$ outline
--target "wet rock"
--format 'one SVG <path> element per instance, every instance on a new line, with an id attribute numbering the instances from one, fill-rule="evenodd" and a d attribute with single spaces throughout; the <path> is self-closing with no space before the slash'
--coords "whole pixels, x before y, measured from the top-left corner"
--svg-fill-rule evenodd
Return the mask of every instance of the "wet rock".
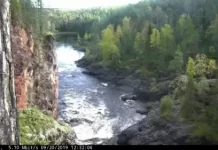
<path id="1" fill-rule="evenodd" d="M 95 145 L 103 143 L 103 141 L 107 140 L 105 139 L 97 138 L 94 138 L 85 140 L 82 141 L 90 144 Z"/>
<path id="2" fill-rule="evenodd" d="M 84 57 L 83 58 L 77 61 L 76 62 L 77 66 L 80 67 L 86 67 L 92 63 L 92 61 Z"/>
<path id="3" fill-rule="evenodd" d="M 145 101 L 149 101 L 150 96 L 149 87 L 149 83 L 144 82 L 142 83 L 136 88 L 134 88 L 133 93 L 133 94 L 137 95 L 138 99 L 147 102 Z"/>
<path id="4" fill-rule="evenodd" d="M 86 52 L 86 48 L 80 48 L 78 49 L 77 50 L 77 51 Z"/>
<path id="5" fill-rule="evenodd" d="M 72 126 L 76 126 L 83 123 L 84 122 L 89 123 L 87 124 L 91 124 L 94 122 L 85 118 L 74 118 L 69 121 L 69 122 Z"/>
<path id="6" fill-rule="evenodd" d="M 96 74 L 95 73 L 90 71 L 85 70 L 81 72 L 84 74 L 91 75 L 91 76 L 95 76 Z"/>
<path id="7" fill-rule="evenodd" d="M 133 92 L 133 88 L 129 86 L 128 86 L 123 85 L 118 87 L 119 89 L 120 90 L 121 90 L 127 93 L 132 93 Z"/>
<path id="8" fill-rule="evenodd" d="M 77 137 L 75 132 L 73 130 L 72 132 L 67 134 L 61 144 L 62 145 L 76 145 L 77 144 L 76 141 Z"/>
<path id="9" fill-rule="evenodd" d="M 132 100 L 137 100 L 137 96 L 132 94 L 126 94 L 128 95 L 123 95 L 119 98 L 123 101 Z"/>
<path id="10" fill-rule="evenodd" d="M 102 115 L 103 115 L 102 112 L 97 112 L 97 114 Z"/>
<path id="11" fill-rule="evenodd" d="M 115 136 L 111 138 L 106 140 L 102 143 L 100 144 L 103 145 L 117 145 L 117 138 L 118 140 L 117 136 Z"/>
<path id="12" fill-rule="evenodd" d="M 149 111 L 150 110 L 136 110 L 136 113 L 138 113 L 142 115 L 147 115 Z"/>
<path id="13" fill-rule="evenodd" d="M 173 120 L 169 122 L 160 118 L 159 110 L 159 106 L 158 102 L 149 102 L 147 107 L 151 109 L 148 113 L 145 119 L 121 132 L 118 136 L 118 139 L 117 144 L 120 145 L 185 145 L 189 142 L 190 144 L 190 131 L 189 133 L 190 126 L 186 124 L 182 124 L 177 120 Z"/>
<path id="14" fill-rule="evenodd" d="M 120 134 L 118 135 L 118 139 L 117 144 L 120 145 L 129 145 L 129 141 L 134 137 L 138 138 L 137 137 L 138 133 L 139 135 L 137 128 L 137 126 L 133 126 L 124 131 Z"/>
<path id="15" fill-rule="evenodd" d="M 156 142 L 152 142 L 148 145 L 166 145 L 162 142 L 158 141 Z"/>

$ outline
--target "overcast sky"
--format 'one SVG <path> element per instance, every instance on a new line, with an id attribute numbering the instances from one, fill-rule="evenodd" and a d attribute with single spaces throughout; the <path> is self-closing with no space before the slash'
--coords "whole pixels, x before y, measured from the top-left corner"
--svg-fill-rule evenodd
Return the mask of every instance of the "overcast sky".
<path id="1" fill-rule="evenodd" d="M 119 6 L 132 3 L 136 3 L 140 1 L 141 0 L 43 0 L 45 7 L 59 8 L 76 9 L 90 8 L 95 7 L 100 7 L 115 6 Z"/>

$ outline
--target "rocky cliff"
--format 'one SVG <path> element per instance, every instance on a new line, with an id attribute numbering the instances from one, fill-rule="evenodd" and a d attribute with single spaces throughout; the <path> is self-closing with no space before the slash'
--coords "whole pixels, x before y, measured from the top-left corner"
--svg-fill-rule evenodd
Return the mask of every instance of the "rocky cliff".
<path id="1" fill-rule="evenodd" d="M 11 28 L 11 37 L 12 55 L 15 68 L 14 73 L 15 71 L 15 89 L 16 93 L 17 105 L 19 109 L 24 109 L 28 106 L 36 106 L 44 112 L 51 114 L 56 118 L 57 114 L 58 89 L 58 79 L 57 70 L 55 48 L 54 43 L 55 39 L 51 36 L 47 36 L 42 42 L 35 42 L 32 36 L 31 31 L 25 30 L 16 25 Z M 41 45 L 38 43 L 43 43 Z"/>

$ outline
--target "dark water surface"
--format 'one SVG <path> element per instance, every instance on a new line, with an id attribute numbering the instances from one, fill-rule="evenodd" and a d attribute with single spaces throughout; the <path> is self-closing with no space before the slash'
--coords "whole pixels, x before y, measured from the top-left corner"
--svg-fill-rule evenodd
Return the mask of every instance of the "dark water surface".
<path id="1" fill-rule="evenodd" d="M 120 90 L 114 86 L 107 83 L 103 83 L 94 77 L 82 74 L 83 69 L 76 66 L 75 61 L 81 59 L 85 53 L 74 50 L 71 45 L 64 43 L 58 43 L 56 47 L 57 49 L 57 56 L 59 71 L 59 120 L 63 120 L 71 125 L 75 132 L 78 138 L 77 143 L 80 144 L 99 144 L 108 138 L 112 137 L 121 131 L 134 124 L 145 117 L 141 115 L 136 113 L 136 109 L 140 109 L 141 105 L 139 103 L 132 101 L 124 102 L 120 100 L 120 96 L 124 94 L 124 91 Z"/>

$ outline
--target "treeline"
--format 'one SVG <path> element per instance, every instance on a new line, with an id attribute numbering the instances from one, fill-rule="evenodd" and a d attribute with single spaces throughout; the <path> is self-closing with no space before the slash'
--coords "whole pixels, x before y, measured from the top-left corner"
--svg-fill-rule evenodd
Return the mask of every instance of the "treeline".
<path id="1" fill-rule="evenodd" d="M 182 57 L 184 62 L 187 62 L 189 56 L 193 57 L 198 53 L 205 53 L 210 58 L 216 59 L 217 53 L 216 49 L 218 48 L 217 41 L 217 27 L 218 17 L 216 16 L 218 11 L 218 5 L 215 0 L 186 0 L 182 1 L 178 0 L 158 0 L 142 1 L 137 4 L 119 8 L 109 9 L 98 9 L 84 10 L 72 12 L 58 12 L 59 16 L 58 23 L 56 23 L 56 28 L 60 31 L 65 31 L 78 32 L 80 36 L 84 37 L 85 33 L 88 33 L 92 35 L 94 39 L 99 39 L 96 37 L 101 37 L 101 48 L 103 53 L 113 53 L 116 55 L 114 59 L 115 63 L 122 61 L 126 61 L 132 58 L 136 58 L 145 64 L 153 70 L 155 69 L 163 71 L 167 68 L 172 71 L 175 57 Z M 110 47 L 104 46 L 108 42 L 105 36 L 115 36 L 107 38 L 117 38 L 117 40 L 112 40 L 113 50 Z M 111 61 L 109 57 L 113 57 L 109 55 L 107 61 Z M 101 33 L 102 29 L 106 29 L 105 30 Z M 101 57 L 106 61 L 106 58 Z M 184 68 L 184 65 L 180 66 Z M 174 68 L 178 68 L 176 65 Z"/>
<path id="2" fill-rule="evenodd" d="M 105 62 L 112 62 L 117 64 L 125 62 L 135 58 L 145 68 L 152 71 L 157 70 L 163 72 L 171 72 L 173 71 L 180 72 L 184 70 L 185 64 L 190 56 L 194 58 L 196 54 L 201 53 L 206 54 L 211 59 L 217 59 L 217 50 L 218 46 L 217 44 L 218 38 L 217 34 L 218 22 L 218 5 L 215 0 L 186 0 L 182 1 L 176 0 L 158 0 L 154 1 L 143 1 L 135 5 L 131 5 L 119 9 L 111 10 L 114 13 L 108 13 L 98 21 L 95 21 L 92 25 L 92 29 L 89 30 L 84 28 L 84 33 L 87 32 L 91 34 L 94 40 L 99 39 L 96 37 L 100 37 L 100 43 L 102 58 Z M 93 55 L 97 55 L 95 50 Z M 104 29 L 102 33 L 100 29 Z M 103 55 L 108 55 L 107 58 Z"/>
<path id="3" fill-rule="evenodd" d="M 84 36 L 86 34 L 84 33 L 96 32 L 96 31 L 100 32 L 108 23 L 104 22 L 105 19 L 114 14 L 115 16 L 119 9 L 120 8 L 94 8 L 92 9 L 72 11 L 66 11 L 54 10 L 50 9 L 50 11 L 53 11 L 53 14 L 51 15 L 52 21 L 55 25 L 55 27 L 58 31 L 65 32 L 77 32 L 80 36 Z M 99 25 L 103 23 L 105 24 L 100 26 Z"/>
<path id="4" fill-rule="evenodd" d="M 52 19 L 50 18 L 52 11 L 45 9 L 43 4 L 43 0 L 35 0 L 37 1 L 29 0 L 11 0 L 11 16 L 12 24 L 15 25 L 20 25 L 24 28 L 28 29 L 32 31 L 36 37 L 40 35 L 44 34 L 48 32 L 52 32 L 56 29 L 55 28 L 54 24 L 51 23 Z"/>

